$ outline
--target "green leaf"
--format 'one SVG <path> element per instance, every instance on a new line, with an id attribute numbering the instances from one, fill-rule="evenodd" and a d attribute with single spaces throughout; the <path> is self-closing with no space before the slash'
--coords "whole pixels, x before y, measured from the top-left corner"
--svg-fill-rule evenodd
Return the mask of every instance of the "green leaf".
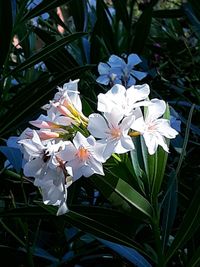
<path id="1" fill-rule="evenodd" d="M 120 178 L 112 177 L 113 176 L 109 177 L 96 177 L 91 178 L 102 192 L 107 192 L 110 196 L 110 192 L 114 192 L 123 200 L 129 204 L 129 205 L 134 207 L 140 211 L 148 217 L 151 218 L 152 212 L 152 208 L 149 202 L 139 193 L 131 186 L 126 182 Z"/>
<path id="2" fill-rule="evenodd" d="M 41 80 L 35 82 L 25 87 L 20 94 L 17 95 L 17 99 L 15 100 L 15 104 L 12 109 L 7 112 L 1 119 L 0 124 L 0 135 L 2 136 L 11 132 L 17 128 L 22 124 L 30 120 L 39 110 L 41 106 L 47 103 L 47 101 L 53 97 L 53 93 L 56 87 L 60 84 L 66 82 L 71 78 L 72 79 L 76 77 L 80 77 L 83 72 L 91 69 L 94 65 L 87 65 L 83 66 L 80 66 L 64 72 L 58 75 L 53 79 L 49 82 L 49 76 L 45 77 Z"/>
<path id="3" fill-rule="evenodd" d="M 11 73 L 21 71 L 30 67 L 46 59 L 51 55 L 58 51 L 61 48 L 67 44 L 87 34 L 85 33 L 84 33 L 78 32 L 80 33 L 75 33 L 65 37 L 47 46 L 41 50 L 41 51 L 27 59 L 26 61 L 22 63 L 14 69 Z"/>
<path id="4" fill-rule="evenodd" d="M 22 19 L 23 20 L 28 20 L 35 17 L 40 15 L 46 12 L 48 12 L 53 9 L 64 4 L 66 4 L 72 0 L 50 0 L 52 1 L 46 0 L 44 0 L 34 8 L 27 13 L 26 13 Z"/>
<path id="5" fill-rule="evenodd" d="M 185 12 L 185 13 L 190 21 L 193 27 L 195 33 L 198 38 L 200 39 L 200 18 L 199 16 L 199 20 L 196 16 L 191 5 L 189 3 L 185 3 L 183 6 L 183 8 Z"/>
<path id="6" fill-rule="evenodd" d="M 101 238 L 124 245 L 131 247 L 135 249 L 142 254 L 148 258 L 149 258 L 149 256 L 144 250 L 141 245 L 140 245 L 134 241 L 126 235 L 123 234 L 119 231 L 117 231 L 111 227 L 109 227 L 103 223 L 101 223 L 91 218 L 75 212 L 74 211 L 70 211 L 63 216 L 63 220 L 64 219 L 73 226 L 77 227 L 82 230 L 98 237 Z M 42 207 L 52 214 L 55 214 L 55 210 L 54 207 L 53 207 L 42 205 Z"/>
<path id="7" fill-rule="evenodd" d="M 172 172 L 168 179 L 167 188 L 167 192 L 163 203 L 163 207 L 162 226 L 162 234 L 163 252 L 168 243 L 170 232 L 174 222 L 177 208 L 177 190 L 178 192 L 177 184 L 177 180 L 175 174 L 175 172 Z"/>
<path id="8" fill-rule="evenodd" d="M 113 3 L 116 11 L 116 15 L 118 19 L 120 19 L 123 23 L 126 29 L 129 30 L 130 30 L 130 17 L 127 10 L 127 1 L 123 0 L 125 1 L 118 0 L 114 0 Z"/>
<path id="9" fill-rule="evenodd" d="M 141 54 L 142 53 L 146 42 L 149 34 L 151 25 L 152 17 L 153 7 L 150 6 L 144 10 L 142 14 L 136 23 L 135 34 L 134 38 L 131 44 L 131 50 L 139 54 Z"/>
<path id="10" fill-rule="evenodd" d="M 187 210 L 184 218 L 183 219 L 182 223 L 179 228 L 177 233 L 170 247 L 166 256 L 166 262 L 168 262 L 178 249 L 182 247 L 195 233 L 199 228 L 200 224 L 200 204 L 199 206 L 200 200 L 200 188 L 198 188 Z"/>

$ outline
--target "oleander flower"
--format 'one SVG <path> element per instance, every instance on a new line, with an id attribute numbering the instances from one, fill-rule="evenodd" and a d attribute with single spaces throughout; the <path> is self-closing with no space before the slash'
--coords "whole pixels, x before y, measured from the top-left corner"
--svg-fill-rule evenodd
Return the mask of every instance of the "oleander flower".
<path id="1" fill-rule="evenodd" d="M 120 113 L 119 110 L 113 108 L 109 114 L 108 112 L 104 113 L 104 117 L 99 114 L 91 114 L 89 117 L 88 129 L 91 134 L 95 137 L 100 139 L 98 142 L 105 146 L 103 153 L 103 155 L 106 159 L 110 157 L 114 152 L 119 154 L 127 152 L 135 148 L 131 138 L 128 134 L 130 127 L 134 120 L 134 116 L 130 116 L 125 118 L 124 117 L 123 113 Z"/>
<path id="2" fill-rule="evenodd" d="M 102 155 L 102 145 L 98 144 L 93 136 L 85 137 L 79 132 L 77 132 L 77 133 L 73 140 L 73 144 L 71 143 L 67 143 L 67 144 L 63 150 L 59 153 L 59 156 L 62 160 L 67 162 L 65 165 L 68 172 L 73 178 L 73 182 L 74 181 L 78 179 L 82 176 L 88 177 L 96 173 L 101 175 L 105 175 L 104 174 L 102 163 L 106 161 L 105 160 Z"/>
<path id="3" fill-rule="evenodd" d="M 149 95 L 150 91 L 149 87 L 147 84 L 132 86 L 127 89 L 124 86 L 120 85 L 115 85 L 106 93 L 105 94 L 101 93 L 98 95 L 98 100 L 97 109 L 102 112 L 111 112 L 112 108 L 117 109 L 126 116 L 128 116 L 132 114 L 133 110 L 137 107 L 141 106 L 145 106 L 149 104 L 149 101 L 146 100 Z"/>
<path id="4" fill-rule="evenodd" d="M 98 70 L 100 75 L 97 79 L 96 81 L 99 83 L 106 85 L 111 84 L 111 85 L 116 84 L 121 84 L 125 86 L 126 88 L 136 84 L 136 79 L 141 80 L 147 76 L 147 73 L 145 72 L 134 70 L 135 66 L 142 62 L 138 55 L 136 54 L 130 54 L 127 58 L 127 62 L 126 64 L 125 60 L 115 55 L 111 55 L 107 63 L 104 63 L 100 62 L 98 66 Z"/>
<path id="5" fill-rule="evenodd" d="M 165 138 L 167 138 L 171 139 L 175 138 L 178 133 L 177 131 L 170 126 L 170 122 L 166 119 L 160 118 L 165 112 L 166 108 L 166 104 L 163 100 L 153 99 L 152 99 L 150 104 L 147 108 L 147 112 L 145 118 L 141 116 L 135 120 L 131 126 L 132 129 L 139 132 L 142 134 L 150 155 L 154 154 L 156 152 L 158 145 L 162 146 L 162 147 L 166 152 L 170 152 L 169 151 Z"/>

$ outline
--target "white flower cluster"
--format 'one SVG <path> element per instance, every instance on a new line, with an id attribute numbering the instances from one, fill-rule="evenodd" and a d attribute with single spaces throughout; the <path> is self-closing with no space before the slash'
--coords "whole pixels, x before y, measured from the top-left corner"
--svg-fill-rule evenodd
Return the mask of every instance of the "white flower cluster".
<path id="1" fill-rule="evenodd" d="M 134 145 L 132 139 L 139 135 L 143 136 L 150 155 L 156 152 L 158 145 L 162 146 L 164 150 L 168 152 L 168 147 L 164 138 L 174 138 L 178 133 L 169 125 L 169 120 L 162 118 L 166 108 L 166 103 L 162 100 L 155 99 L 149 100 L 149 96 L 150 90 L 148 84 L 138 85 L 134 85 L 126 89 L 123 85 L 117 84 L 112 87 L 107 93 L 98 95 L 98 101 L 97 108 L 100 113 L 93 113 L 87 118 L 82 112 L 82 105 L 78 89 L 78 79 L 67 83 L 62 87 L 58 87 L 58 91 L 50 102 L 42 108 L 46 110 L 46 115 L 42 115 L 35 121 L 29 123 L 39 129 L 35 130 L 27 128 L 22 134 L 18 142 L 21 146 L 23 153 L 25 163 L 23 169 L 26 176 L 35 178 L 34 184 L 40 188 L 43 198 L 44 203 L 59 206 L 57 214 L 64 214 L 68 209 L 66 203 L 67 193 L 67 189 L 71 184 L 82 176 L 88 177 L 94 174 L 104 175 L 103 164 L 114 153 L 125 153 L 134 149 Z M 145 108 L 145 117 L 143 113 Z"/>

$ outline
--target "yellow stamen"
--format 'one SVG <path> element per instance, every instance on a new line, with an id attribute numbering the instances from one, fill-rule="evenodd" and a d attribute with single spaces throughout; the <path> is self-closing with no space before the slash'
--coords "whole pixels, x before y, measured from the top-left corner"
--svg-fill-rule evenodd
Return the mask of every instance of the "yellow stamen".
<path id="1" fill-rule="evenodd" d="M 136 131 L 133 131 L 128 134 L 128 135 L 132 137 L 136 137 L 141 135 L 141 133 Z"/>
<path id="2" fill-rule="evenodd" d="M 121 130 L 118 128 L 112 128 L 110 132 L 113 138 L 119 138 L 121 135 Z"/>
<path id="3" fill-rule="evenodd" d="M 89 153 L 87 149 L 81 146 L 78 150 L 76 154 L 79 158 L 79 159 L 85 161 L 83 160 L 87 160 L 89 156 Z"/>

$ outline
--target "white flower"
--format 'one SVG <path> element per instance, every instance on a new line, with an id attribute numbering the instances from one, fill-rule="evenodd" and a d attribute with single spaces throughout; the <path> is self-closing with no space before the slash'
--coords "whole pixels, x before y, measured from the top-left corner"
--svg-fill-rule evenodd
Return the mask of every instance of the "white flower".
<path id="1" fill-rule="evenodd" d="M 129 87 L 136 84 L 136 79 L 141 80 L 145 77 L 146 77 L 147 73 L 145 72 L 137 71 L 133 69 L 136 65 L 142 62 L 138 55 L 136 54 L 130 54 L 127 58 L 127 63 L 121 58 L 115 55 L 111 55 L 107 64 L 105 63 L 100 62 L 98 66 L 98 70 L 100 75 L 97 79 L 97 82 L 102 84 L 107 85 L 111 82 L 111 84 L 123 84 L 125 87 Z"/>
<path id="2" fill-rule="evenodd" d="M 68 209 L 66 204 L 67 192 L 67 187 L 72 183 L 66 183 L 65 178 L 66 180 L 65 174 L 63 171 L 63 162 L 61 165 L 61 161 L 58 156 L 58 153 L 63 149 L 67 142 L 60 141 L 56 144 L 54 140 L 52 141 L 42 141 L 36 131 L 33 130 L 33 137 L 30 139 L 23 139 L 17 142 L 21 144 L 26 152 L 26 159 L 27 161 L 24 166 L 24 174 L 28 177 L 35 177 L 34 185 L 40 188 L 42 193 L 43 199 L 44 204 L 49 204 L 54 205 L 59 207 L 57 214 L 60 215 L 66 213 Z"/>
<path id="3" fill-rule="evenodd" d="M 72 181 L 67 182 L 62 170 L 60 168 L 60 172 L 57 170 L 50 169 L 49 168 L 48 173 L 44 174 L 43 179 L 36 179 L 34 184 L 39 187 L 40 187 L 43 199 L 44 204 L 49 205 L 59 206 L 59 208 L 57 212 L 57 215 L 61 215 L 67 212 L 68 210 L 67 203 L 67 188 L 71 185 Z"/>
<path id="4" fill-rule="evenodd" d="M 110 157 L 112 153 L 124 153 L 133 149 L 134 149 L 134 146 L 131 137 L 127 135 L 130 128 L 130 127 L 134 120 L 134 116 L 130 116 L 123 119 L 123 114 L 119 113 L 120 112 L 116 109 L 111 109 L 113 110 L 109 113 L 104 113 L 104 117 L 99 114 L 91 114 L 89 117 L 88 130 L 94 137 L 102 139 L 98 142 L 102 144 L 106 147 L 105 148 L 103 154 L 103 155 L 106 159 Z"/>
<path id="5" fill-rule="evenodd" d="M 77 132 L 77 133 L 73 140 L 73 144 L 71 143 L 66 145 L 65 149 L 60 152 L 59 154 L 60 158 L 64 161 L 67 161 L 66 166 L 68 173 L 72 176 L 74 180 L 76 180 L 82 176 L 88 177 L 94 174 L 95 173 L 102 175 L 104 175 L 102 163 L 103 162 L 105 161 L 102 156 L 101 146 L 97 144 L 97 143 L 93 136 L 88 136 L 90 137 L 86 138 L 79 132 Z"/>
<path id="6" fill-rule="evenodd" d="M 129 116 L 136 107 L 141 106 L 148 105 L 150 101 L 141 101 L 147 99 L 148 96 L 150 92 L 150 87 L 146 84 L 142 84 L 144 85 L 140 85 L 132 86 L 127 89 L 124 86 L 120 85 L 114 85 L 108 92 L 104 94 L 100 93 L 98 96 L 98 102 L 97 109 L 102 112 L 111 112 L 112 108 L 117 108 L 120 112 L 126 116 Z"/>
<path id="7" fill-rule="evenodd" d="M 33 130 L 33 136 L 31 139 L 29 138 L 18 141 L 19 144 L 23 145 L 23 147 L 26 152 L 26 158 L 27 162 L 24 166 L 24 174 L 29 177 L 41 178 L 42 179 L 45 173 L 47 173 L 49 168 L 54 169 L 60 164 L 57 160 L 56 156 L 59 151 L 62 147 L 64 142 L 60 141 L 56 144 L 53 139 L 53 141 L 48 141 L 42 142 L 38 135 L 36 131 Z"/>
<path id="8" fill-rule="evenodd" d="M 43 109 L 47 110 L 48 117 L 50 118 L 50 121 L 56 122 L 61 114 L 64 115 L 69 116 L 69 117 L 75 114 L 82 114 L 82 105 L 81 100 L 79 95 L 78 86 L 79 79 L 78 79 L 64 84 L 63 87 L 58 87 L 58 91 L 55 95 L 53 100 L 48 104 L 44 106 L 43 105 Z"/>
<path id="9" fill-rule="evenodd" d="M 156 152 L 158 145 L 162 146 L 165 151 L 169 153 L 169 150 L 165 140 L 165 137 L 170 139 L 175 138 L 178 133 L 177 131 L 170 127 L 170 125 L 169 120 L 161 118 L 160 118 L 164 113 L 166 109 L 166 104 L 163 100 L 153 99 L 152 99 L 150 104 L 147 108 L 147 113 L 144 120 L 143 116 L 135 120 L 131 126 L 132 129 L 141 133 L 143 136 L 150 155 L 154 154 Z"/>

